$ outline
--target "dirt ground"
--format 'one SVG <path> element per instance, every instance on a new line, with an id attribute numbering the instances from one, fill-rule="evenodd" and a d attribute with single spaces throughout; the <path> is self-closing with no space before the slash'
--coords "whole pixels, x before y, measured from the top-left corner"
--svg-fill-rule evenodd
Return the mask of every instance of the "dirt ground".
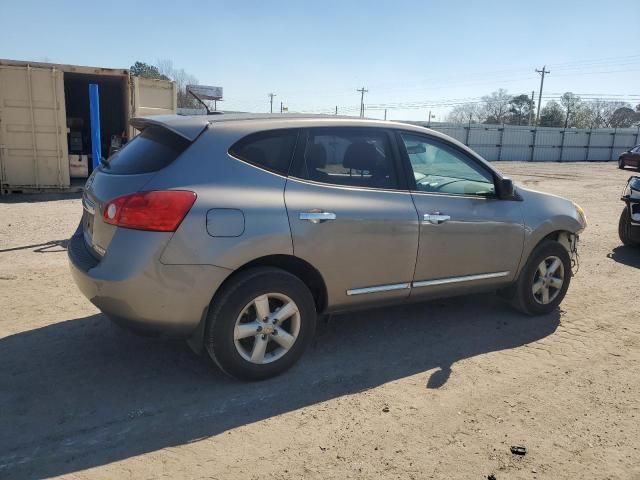
<path id="1" fill-rule="evenodd" d="M 525 186 L 566 196 L 584 206 L 590 223 L 580 243 L 580 269 L 559 312 L 539 319 L 524 317 L 488 294 L 340 316 L 321 326 L 315 344 L 296 367 L 281 377 L 260 383 L 240 383 L 224 377 L 208 362 L 195 356 L 183 342 L 137 337 L 111 324 L 78 292 L 68 272 L 65 242 L 77 225 L 81 209 L 78 196 L 17 196 L 0 198 L 0 478 L 32 478 L 66 476 L 70 478 L 123 479 L 133 478 L 292 479 L 398 478 L 403 479 L 485 479 L 492 473 L 499 479 L 640 479 L 640 296 L 640 251 L 621 247 L 617 234 L 621 190 L 631 172 L 618 170 L 614 163 L 576 164 L 500 163 L 499 167 Z M 529 450 L 525 457 L 510 454 L 510 445 L 523 445 Z"/>

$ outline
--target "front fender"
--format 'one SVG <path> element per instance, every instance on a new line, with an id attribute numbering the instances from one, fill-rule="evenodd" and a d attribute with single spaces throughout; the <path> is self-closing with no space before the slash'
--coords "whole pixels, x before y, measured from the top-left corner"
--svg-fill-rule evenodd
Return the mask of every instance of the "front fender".
<path id="1" fill-rule="evenodd" d="M 525 226 L 525 239 L 522 258 L 518 273 L 523 268 L 531 253 L 542 240 L 552 235 L 558 235 L 555 239 L 559 241 L 570 251 L 573 243 L 573 237 L 581 233 L 586 228 L 586 221 L 584 217 L 579 211 L 579 207 L 569 200 L 553 195 L 526 189 L 518 189 L 524 201 L 523 209 Z"/>

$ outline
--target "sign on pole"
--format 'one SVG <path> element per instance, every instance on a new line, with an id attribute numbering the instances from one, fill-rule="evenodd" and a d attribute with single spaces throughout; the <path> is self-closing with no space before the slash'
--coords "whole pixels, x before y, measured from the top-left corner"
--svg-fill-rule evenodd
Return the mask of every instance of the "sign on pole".
<path id="1" fill-rule="evenodd" d="M 203 100 L 221 100 L 223 96 L 223 88 L 221 87 L 201 85 L 187 85 L 186 90 L 199 98 Z"/>

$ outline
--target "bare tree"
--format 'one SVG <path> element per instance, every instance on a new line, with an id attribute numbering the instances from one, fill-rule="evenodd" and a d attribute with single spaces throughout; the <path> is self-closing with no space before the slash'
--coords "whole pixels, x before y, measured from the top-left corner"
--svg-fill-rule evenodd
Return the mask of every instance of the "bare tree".
<path id="1" fill-rule="evenodd" d="M 615 110 L 611 116 L 609 122 L 611 127 L 620 128 L 627 128 L 636 125 L 640 123 L 640 113 L 635 112 L 630 105 L 621 107 Z"/>
<path id="2" fill-rule="evenodd" d="M 200 105 L 186 90 L 187 85 L 192 84 L 198 84 L 198 80 L 194 75 L 190 74 L 183 69 L 178 69 L 173 66 L 173 62 L 168 59 L 161 59 L 157 61 L 158 71 L 172 80 L 176 82 L 177 96 L 177 106 L 180 108 L 199 108 Z"/>
<path id="3" fill-rule="evenodd" d="M 607 101 L 598 99 L 585 105 L 589 115 L 586 127 L 597 128 L 601 128 L 620 127 L 624 124 L 631 122 L 630 125 L 633 125 L 633 118 L 628 113 L 625 115 L 621 113 L 628 109 L 633 111 L 632 106 L 626 102 L 614 101 Z M 616 115 L 619 110 L 620 112 Z"/>
<path id="4" fill-rule="evenodd" d="M 493 123 L 497 124 L 501 123 L 505 123 L 509 112 L 510 104 L 512 97 L 505 89 L 499 89 L 490 94 L 482 97 L 482 101 L 483 103 L 482 108 L 485 120 L 483 121 L 486 123 Z"/>
<path id="5" fill-rule="evenodd" d="M 589 113 L 589 128 L 603 128 L 608 126 L 608 118 L 612 112 L 609 112 L 611 102 L 609 102 L 602 100 L 598 99 L 589 103 L 586 107 Z"/>
<path id="6" fill-rule="evenodd" d="M 569 122 L 572 117 L 576 117 L 578 110 L 581 109 L 581 101 L 580 97 L 576 95 L 571 92 L 565 92 L 560 99 L 560 103 L 564 109 L 565 113 L 564 127 L 577 126 Z"/>
<path id="7" fill-rule="evenodd" d="M 477 103 L 471 102 L 455 106 L 449 113 L 447 117 L 449 122 L 458 124 L 477 123 L 481 123 L 483 119 L 481 108 Z"/>

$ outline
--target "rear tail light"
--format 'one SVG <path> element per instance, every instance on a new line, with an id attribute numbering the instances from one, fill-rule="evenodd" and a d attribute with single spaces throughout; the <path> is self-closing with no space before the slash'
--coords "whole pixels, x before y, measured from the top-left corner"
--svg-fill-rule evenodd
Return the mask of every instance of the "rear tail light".
<path id="1" fill-rule="evenodd" d="M 106 203 L 103 212 L 103 218 L 106 223 L 125 228 L 153 231 L 171 232 L 176 230 L 196 200 L 196 193 L 189 191 L 169 190 L 167 191 L 156 191 L 140 192 L 116 198 Z"/>

